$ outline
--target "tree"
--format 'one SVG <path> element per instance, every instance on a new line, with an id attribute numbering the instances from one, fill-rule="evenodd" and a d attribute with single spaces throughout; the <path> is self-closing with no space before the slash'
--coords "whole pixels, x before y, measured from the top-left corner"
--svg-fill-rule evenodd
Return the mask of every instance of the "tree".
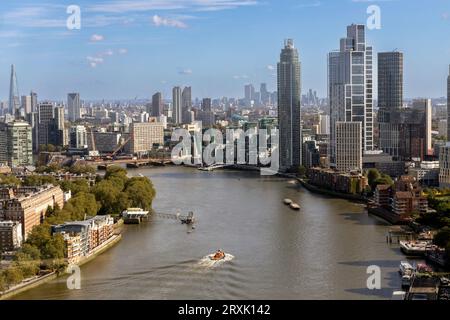
<path id="1" fill-rule="evenodd" d="M 300 167 L 299 165 L 298 173 L 300 177 L 305 177 L 307 170 L 305 166 L 301 165 Z"/>
<path id="2" fill-rule="evenodd" d="M 12 186 L 20 186 L 21 182 L 20 179 L 19 179 L 13 175 L 1 175 L 0 178 L 0 183 L 1 185 Z"/>
<path id="3" fill-rule="evenodd" d="M 17 253 L 15 259 L 20 262 L 25 261 L 39 261 L 41 256 L 41 254 L 40 250 L 36 247 L 28 243 L 24 243 L 21 248 Z"/>
<path id="4" fill-rule="evenodd" d="M 94 216 L 98 213 L 99 207 L 94 194 L 81 192 L 76 195 L 76 196 L 71 198 L 66 204 L 62 211 L 65 215 L 70 214 L 70 221 L 79 220 L 83 220 L 85 215 L 90 216 Z"/>
<path id="5" fill-rule="evenodd" d="M 82 192 L 89 193 L 90 189 L 89 182 L 85 179 L 76 179 L 78 180 L 71 181 L 63 180 L 65 181 L 60 181 L 59 184 L 63 191 L 67 192 L 70 191 L 72 192 L 72 196 L 76 196 L 78 193 Z"/>
<path id="6" fill-rule="evenodd" d="M 89 165 L 83 165 L 77 164 L 73 166 L 72 165 L 69 169 L 69 172 L 75 174 L 95 174 L 96 171 L 95 168 Z"/>
<path id="7" fill-rule="evenodd" d="M 434 236 L 433 243 L 438 246 L 444 248 L 445 248 L 450 245 L 450 227 L 444 227 Z"/>
<path id="8" fill-rule="evenodd" d="M 51 239 L 51 229 L 49 224 L 45 222 L 43 224 L 35 226 L 31 231 L 26 242 L 30 245 L 39 249 L 41 253 L 41 259 L 42 257 L 42 250 L 50 239 Z"/>
<path id="9" fill-rule="evenodd" d="M 113 176 L 116 176 L 126 181 L 128 179 L 127 176 L 127 170 L 119 166 L 113 165 L 114 166 L 109 166 L 106 171 L 104 179 L 108 179 Z"/>
<path id="10" fill-rule="evenodd" d="M 44 246 L 41 250 L 42 254 L 41 255 L 43 259 L 52 259 L 50 260 L 59 259 L 63 259 L 65 255 L 65 244 L 63 236 L 60 234 L 56 234 L 51 237 Z"/>
<path id="11" fill-rule="evenodd" d="M 125 190 L 128 196 L 131 201 L 131 205 L 135 207 L 139 207 L 147 210 L 151 209 L 152 202 L 156 194 L 155 190 L 152 183 L 149 178 L 141 177 L 134 177 L 129 180 L 126 185 Z"/>
<path id="12" fill-rule="evenodd" d="M 56 180 L 55 177 L 47 175 L 29 175 L 31 176 L 27 176 L 24 180 L 23 185 L 28 186 L 40 186 L 48 184 L 58 185 Z"/>
<path id="13" fill-rule="evenodd" d="M 368 183 L 372 190 L 374 190 L 376 187 L 376 181 L 381 177 L 380 173 L 377 169 L 373 168 L 370 168 L 367 173 Z"/>
<path id="14" fill-rule="evenodd" d="M 107 214 L 116 214 L 120 213 L 120 208 L 117 208 L 116 204 L 120 194 L 122 190 L 117 188 L 117 184 L 116 184 L 108 180 L 104 180 L 99 183 L 95 185 L 92 191 L 94 193 L 95 197 L 99 202 L 101 206 L 100 210 L 100 214 L 106 215 Z"/>
<path id="15" fill-rule="evenodd" d="M 4 273 L 6 280 L 7 284 L 10 286 L 20 283 L 23 279 L 23 275 L 20 269 L 16 267 L 12 267 L 5 270 Z"/>
<path id="16" fill-rule="evenodd" d="M 382 174 L 380 178 L 376 180 L 376 184 L 383 184 L 392 186 L 394 183 L 394 182 L 390 176 L 386 174 Z"/>
<path id="17" fill-rule="evenodd" d="M 0 292 L 4 291 L 8 288 L 6 278 L 4 274 L 5 273 L 0 271 Z"/>

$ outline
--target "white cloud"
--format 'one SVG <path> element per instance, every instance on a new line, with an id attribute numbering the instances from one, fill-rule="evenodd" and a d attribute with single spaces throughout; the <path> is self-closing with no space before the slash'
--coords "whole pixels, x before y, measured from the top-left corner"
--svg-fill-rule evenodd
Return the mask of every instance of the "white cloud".
<path id="1" fill-rule="evenodd" d="M 190 75 L 194 72 L 190 69 L 188 68 L 186 69 L 181 69 L 177 72 L 181 75 Z"/>
<path id="2" fill-rule="evenodd" d="M 267 68 L 269 71 L 272 71 L 276 69 L 274 65 L 268 65 Z"/>
<path id="3" fill-rule="evenodd" d="M 258 4 L 258 0 L 174 0 L 156 1 L 134 0 L 114 0 L 116 1 L 111 0 L 103 3 L 89 6 L 86 11 L 94 12 L 113 13 L 142 12 L 160 10 L 176 10 L 181 9 L 195 11 L 215 11 L 238 8 L 238 7 L 251 6 Z"/>
<path id="4" fill-rule="evenodd" d="M 161 17 L 157 15 L 154 15 L 152 19 L 154 25 L 158 27 L 161 26 L 173 27 L 182 29 L 187 28 L 187 26 L 183 21 L 175 19 L 165 18 Z"/>
<path id="5" fill-rule="evenodd" d="M 94 34 L 90 37 L 90 41 L 93 42 L 99 42 L 104 40 L 104 36 L 102 35 L 96 34 Z"/>
<path id="6" fill-rule="evenodd" d="M 59 28 L 66 27 L 66 16 L 62 15 L 58 15 L 58 18 L 50 17 L 53 13 L 58 12 L 55 10 L 61 10 L 61 8 L 66 8 L 59 5 L 51 5 L 49 4 L 45 6 L 20 6 L 19 8 L 0 14 L 0 19 L 3 23 L 13 25 L 17 28 L 18 27 L 45 28 Z"/>
<path id="7" fill-rule="evenodd" d="M 109 50 L 106 51 L 101 54 L 103 56 L 110 56 L 114 55 L 114 52 L 113 51 L 109 49 Z"/>
<path id="8" fill-rule="evenodd" d="M 89 56 L 86 58 L 90 66 L 93 68 L 97 67 L 97 65 L 101 64 L 105 61 L 104 60 L 103 58 L 98 56 L 94 57 L 93 56 Z"/>

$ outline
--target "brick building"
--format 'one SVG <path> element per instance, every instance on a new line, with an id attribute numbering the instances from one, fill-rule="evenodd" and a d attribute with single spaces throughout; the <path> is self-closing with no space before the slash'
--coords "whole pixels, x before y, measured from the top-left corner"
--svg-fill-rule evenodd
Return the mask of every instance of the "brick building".
<path id="1" fill-rule="evenodd" d="M 48 185 L 41 187 L 32 187 L 4 188 L 0 189 L 0 221 L 4 220 L 19 221 L 22 225 L 22 235 L 25 240 L 33 227 L 42 223 L 45 218 L 46 211 L 49 207 L 53 208 L 57 204 L 61 209 L 64 204 L 64 194 L 62 190 L 59 186 Z"/>

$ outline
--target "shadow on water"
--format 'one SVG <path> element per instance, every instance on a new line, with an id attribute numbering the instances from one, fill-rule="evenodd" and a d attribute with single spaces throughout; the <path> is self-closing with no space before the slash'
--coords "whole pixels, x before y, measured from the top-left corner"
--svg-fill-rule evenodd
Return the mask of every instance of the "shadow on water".
<path id="1" fill-rule="evenodd" d="M 342 216 L 346 220 L 354 222 L 359 225 L 370 225 L 387 226 L 390 224 L 386 222 L 369 215 L 365 212 L 361 212 L 359 213 L 342 213 L 338 215 Z"/>
<path id="2" fill-rule="evenodd" d="M 386 271 L 386 269 L 390 269 L 397 268 L 400 262 L 396 260 L 373 260 L 371 261 L 362 261 L 340 262 L 339 264 L 362 267 L 377 266 L 381 268 L 382 284 L 383 282 L 381 289 L 357 288 L 351 288 L 345 289 L 345 291 L 368 297 L 391 298 L 394 290 L 393 288 L 398 288 L 400 291 L 401 284 L 401 280 L 397 271 Z M 367 273 L 367 277 L 371 276 Z"/>
<path id="3" fill-rule="evenodd" d="M 381 268 L 395 268 L 399 267 L 399 260 L 372 260 L 370 261 L 349 261 L 339 262 L 339 264 L 344 265 L 362 267 L 368 267 L 374 265 L 378 266 Z"/>
<path id="4" fill-rule="evenodd" d="M 393 292 L 397 290 L 392 288 L 398 288 L 399 291 L 401 286 L 401 281 L 398 272 L 394 271 L 384 273 L 382 268 L 382 275 L 387 275 L 383 278 L 387 283 L 379 289 L 359 288 L 345 289 L 345 291 L 361 295 L 368 296 L 384 298 L 391 298 L 393 293 Z"/>

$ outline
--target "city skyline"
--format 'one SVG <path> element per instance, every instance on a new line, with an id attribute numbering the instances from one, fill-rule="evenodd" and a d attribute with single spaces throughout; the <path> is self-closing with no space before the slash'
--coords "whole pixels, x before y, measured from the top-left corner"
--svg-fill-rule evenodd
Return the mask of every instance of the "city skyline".
<path id="1" fill-rule="evenodd" d="M 352 23 L 365 23 L 368 16 L 365 9 L 372 3 L 381 7 L 381 29 L 367 31 L 367 39 L 374 47 L 374 54 L 397 49 L 405 54 L 405 97 L 444 97 L 447 91 L 441 80 L 447 76 L 444 67 L 450 58 L 450 47 L 439 39 L 445 36 L 450 27 L 448 16 L 450 4 L 435 3 L 431 6 L 415 1 L 387 1 L 380 2 L 364 1 L 285 1 L 281 7 L 272 1 L 220 1 L 172 1 L 161 1 L 159 6 L 136 1 L 121 10 L 120 1 L 77 1 L 82 11 L 81 30 L 68 30 L 65 26 L 67 17 L 66 8 L 71 3 L 64 1 L 59 5 L 36 6 L 30 1 L 17 1 L 13 4 L 2 4 L 4 13 L 0 17 L 0 43 L 5 48 L 0 61 L 4 66 L 0 78 L 0 99 L 7 100 L 9 87 L 9 64 L 16 64 L 20 95 L 31 90 L 38 92 L 42 99 L 64 99 L 68 92 L 80 92 L 86 100 L 148 98 L 157 90 L 169 97 L 173 86 L 192 86 L 194 97 L 242 97 L 245 83 L 266 83 L 270 92 L 276 87 L 275 68 L 279 43 L 288 37 L 295 40 L 304 64 L 302 80 L 305 88 L 313 88 L 322 97 L 326 96 L 326 53 L 335 48 L 335 39 L 341 36 L 340 29 Z M 38 44 L 47 49 L 30 55 L 29 48 Z M 418 14 L 426 24 L 412 24 L 408 21 L 418 21 Z M 47 74 L 46 81 L 42 81 L 42 74 Z M 432 55 L 431 59 L 423 59 L 425 55 Z M 178 47 L 183 48 L 183 54 L 179 53 Z M 427 30 L 434 32 L 429 37 Z"/>

